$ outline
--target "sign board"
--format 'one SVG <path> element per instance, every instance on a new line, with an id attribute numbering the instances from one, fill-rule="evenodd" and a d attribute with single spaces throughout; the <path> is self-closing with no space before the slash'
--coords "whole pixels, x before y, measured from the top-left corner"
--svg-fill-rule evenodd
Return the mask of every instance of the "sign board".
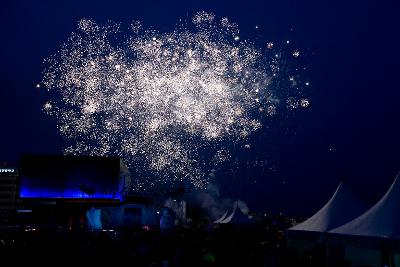
<path id="1" fill-rule="evenodd" d="M 17 169 L 11 168 L 0 168 L 0 176 L 5 175 L 17 175 Z"/>

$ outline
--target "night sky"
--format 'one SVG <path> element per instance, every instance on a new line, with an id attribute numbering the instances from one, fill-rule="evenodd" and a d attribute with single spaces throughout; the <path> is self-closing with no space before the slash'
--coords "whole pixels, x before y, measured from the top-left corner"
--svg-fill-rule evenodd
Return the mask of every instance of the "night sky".
<path id="1" fill-rule="evenodd" d="M 255 35 L 258 42 L 290 39 L 304 52 L 306 65 L 310 66 L 306 77 L 310 82 L 308 96 L 311 101 L 310 108 L 303 111 L 279 116 L 271 121 L 268 128 L 254 135 L 251 149 L 239 156 L 244 162 L 267 161 L 267 168 L 243 167 L 236 178 L 220 175 L 218 184 L 224 197 L 240 198 L 246 201 L 251 210 L 277 212 L 281 211 L 288 214 L 310 215 L 328 200 L 341 179 L 345 179 L 367 203 L 372 204 L 384 193 L 400 169 L 399 108 L 400 92 L 398 88 L 400 76 L 399 71 L 400 40 L 398 27 L 400 19 L 395 5 L 378 1 L 220 1 L 213 0 L 185 1 L 22 1 L 1 1 L 0 8 L 1 53 L 0 76 L 1 81 L 0 100 L 1 127 L 0 134 L 0 160 L 16 166 L 21 153 L 37 153 L 60 154 L 63 147 L 63 141 L 57 132 L 56 121 L 41 110 L 47 98 L 46 92 L 34 86 L 42 79 L 43 59 L 53 54 L 76 28 L 77 21 L 82 18 L 89 18 L 99 22 L 110 20 L 120 22 L 127 27 L 132 20 L 139 20 L 147 27 L 153 27 L 161 31 L 170 31 L 180 18 L 188 18 L 198 11 L 210 11 L 221 17 L 225 16 L 238 23 L 245 38 Z M 256 24 L 260 29 L 255 33 Z"/>

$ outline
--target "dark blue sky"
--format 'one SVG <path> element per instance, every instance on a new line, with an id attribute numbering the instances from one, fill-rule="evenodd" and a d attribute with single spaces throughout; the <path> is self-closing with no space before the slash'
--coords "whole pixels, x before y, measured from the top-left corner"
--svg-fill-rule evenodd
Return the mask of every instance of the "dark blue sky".
<path id="1" fill-rule="evenodd" d="M 151 26 L 162 31 L 171 30 L 178 20 L 201 10 L 214 12 L 218 16 L 226 16 L 239 24 L 243 33 L 254 31 L 255 24 L 260 26 L 261 39 L 284 40 L 288 38 L 295 40 L 298 46 L 308 52 L 307 62 L 311 67 L 308 76 L 312 86 L 309 95 L 312 105 L 308 110 L 271 123 L 271 127 L 256 136 L 251 154 L 243 157 L 266 159 L 274 165 L 276 171 L 242 170 L 244 177 L 235 179 L 222 178 L 220 185 L 222 192 L 227 196 L 244 198 L 251 208 L 309 214 L 316 210 L 329 198 L 342 176 L 354 187 L 355 191 L 371 203 L 382 195 L 400 169 L 399 108 L 400 93 L 399 88 L 400 21 L 395 4 L 378 1 L 220 1 L 214 0 L 192 1 L 19 1 L 0 2 L 0 82 L 0 111 L 1 117 L 0 140 L 0 160 L 16 164 L 21 153 L 60 153 L 63 142 L 57 134 L 55 121 L 40 111 L 47 95 L 40 89 L 36 89 L 35 84 L 41 80 L 42 64 L 43 59 L 54 53 L 76 27 L 79 18 L 91 18 L 100 22 L 110 19 L 128 25 L 131 20 L 141 20 L 145 26 Z M 251 183 L 251 177 L 257 178 L 257 183 Z M 292 27 L 296 28 L 294 32 L 288 31 Z"/>

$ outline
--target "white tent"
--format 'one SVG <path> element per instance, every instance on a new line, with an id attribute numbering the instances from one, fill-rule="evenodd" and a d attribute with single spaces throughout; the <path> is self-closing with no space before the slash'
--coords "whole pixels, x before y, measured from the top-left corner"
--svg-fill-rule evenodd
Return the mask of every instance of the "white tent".
<path id="1" fill-rule="evenodd" d="M 372 207 L 360 216 L 349 222 L 328 232 L 328 239 L 330 244 L 342 246 L 345 252 L 345 259 L 354 265 L 359 266 L 363 265 L 374 266 L 383 266 L 382 259 L 385 259 L 387 266 L 400 266 L 400 249 L 399 251 L 400 230 L 400 173 L 394 181 L 384 196 Z"/>
<path id="2" fill-rule="evenodd" d="M 326 232 L 334 228 L 352 220 L 358 216 L 367 209 L 365 205 L 359 199 L 355 197 L 342 181 L 333 195 L 327 203 L 317 212 L 311 217 L 305 221 L 292 227 L 286 231 L 287 243 L 288 250 L 293 250 L 300 258 L 305 255 L 326 246 Z"/>
<path id="3" fill-rule="evenodd" d="M 221 223 L 226 217 L 228 213 L 228 209 L 223 215 L 223 216 L 218 219 L 213 222 L 215 223 Z"/>
<path id="4" fill-rule="evenodd" d="M 329 233 L 351 235 L 369 236 L 378 237 L 383 237 L 400 238 L 400 173 L 394 181 L 385 195 L 371 208 L 360 216 L 345 224 L 330 231 Z"/>
<path id="5" fill-rule="evenodd" d="M 350 221 L 355 218 L 359 215 L 366 210 L 365 205 L 357 198 L 353 195 L 351 191 L 345 187 L 342 181 L 338 187 L 334 194 L 324 207 L 307 220 L 290 228 L 289 231 L 301 231 L 322 232 L 326 232 L 343 224 Z"/>
<path id="6" fill-rule="evenodd" d="M 225 224 L 229 223 L 232 224 L 244 224 L 251 223 L 251 221 L 248 216 L 243 213 L 239 206 L 238 201 L 236 201 L 234 205 L 234 208 L 232 213 L 220 222 L 220 223 Z"/>
<path id="7" fill-rule="evenodd" d="M 229 216 L 227 216 L 219 223 L 226 224 L 224 223 L 229 223 L 232 219 L 236 211 L 237 207 L 236 201 L 232 212 Z"/>

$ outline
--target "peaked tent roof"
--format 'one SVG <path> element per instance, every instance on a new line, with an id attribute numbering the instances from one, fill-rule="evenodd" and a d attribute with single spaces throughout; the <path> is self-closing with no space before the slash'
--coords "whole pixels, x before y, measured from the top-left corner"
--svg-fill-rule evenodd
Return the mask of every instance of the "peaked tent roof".
<path id="1" fill-rule="evenodd" d="M 237 224 L 241 224 L 250 223 L 252 222 L 251 219 L 247 218 L 249 217 L 243 213 L 238 205 L 238 201 L 235 202 L 235 203 L 233 212 L 223 220 L 220 223 L 226 224 L 224 223 Z"/>
<path id="2" fill-rule="evenodd" d="M 367 208 L 359 199 L 355 197 L 349 189 L 341 182 L 338 187 L 334 194 L 328 202 L 316 213 L 311 217 L 305 221 L 288 229 L 288 230 L 301 231 L 326 232 L 354 219 L 367 209 Z"/>
<path id="3" fill-rule="evenodd" d="M 226 212 L 222 215 L 223 216 L 218 219 L 213 222 L 215 223 L 221 223 L 221 221 L 223 221 L 226 217 L 228 213 L 228 210 L 226 210 Z"/>
<path id="4" fill-rule="evenodd" d="M 330 233 L 367 236 L 400 238 L 400 172 L 386 193 L 374 206 L 364 213 L 350 222 L 343 225 L 330 231 Z"/>

